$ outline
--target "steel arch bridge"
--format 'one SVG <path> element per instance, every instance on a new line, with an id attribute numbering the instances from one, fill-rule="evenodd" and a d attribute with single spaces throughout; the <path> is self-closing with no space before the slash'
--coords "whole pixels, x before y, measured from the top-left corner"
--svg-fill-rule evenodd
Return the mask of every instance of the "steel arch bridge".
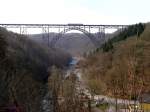
<path id="1" fill-rule="evenodd" d="M 91 30 L 96 30 L 99 35 L 100 33 L 99 38 L 105 38 L 105 30 L 108 29 L 116 29 L 121 31 L 129 26 L 130 25 L 95 25 L 89 24 L 91 25 L 83 24 L 0 24 L 0 27 L 3 27 L 7 29 L 12 28 L 12 29 L 15 28 L 19 29 L 19 33 L 22 34 L 27 35 L 28 33 L 28 29 L 33 29 L 40 28 L 41 30 L 42 35 L 43 33 L 43 38 L 44 38 L 48 39 L 46 41 L 48 42 L 48 46 L 53 46 L 51 47 L 55 46 L 55 45 L 59 39 L 63 37 L 62 35 L 63 35 L 68 32 L 72 30 L 77 30 L 84 33 L 93 43 L 95 45 L 97 45 L 98 42 L 97 41 L 94 37 L 94 35 L 93 35 Z M 57 30 L 57 35 L 51 39 L 50 38 L 51 29 L 53 29 Z M 45 37 L 45 34 L 49 34 L 47 35 Z"/>
<path id="2" fill-rule="evenodd" d="M 90 33 L 84 29 L 83 29 L 79 27 L 70 27 L 67 29 L 63 29 L 65 30 L 60 33 L 64 33 L 62 34 L 69 32 L 67 31 L 76 30 L 83 32 L 85 35 L 89 36 Z"/>
<path id="3" fill-rule="evenodd" d="M 51 46 L 55 46 L 55 45 L 59 39 L 63 37 L 64 34 L 70 31 L 75 30 L 79 31 L 86 35 L 92 42 L 95 46 L 97 44 L 96 40 L 95 40 L 93 35 L 89 32 L 86 30 L 79 27 L 73 26 L 75 27 L 71 26 L 73 27 L 70 27 L 66 29 L 65 29 L 58 34 L 55 38 L 53 38 L 50 44 Z"/>

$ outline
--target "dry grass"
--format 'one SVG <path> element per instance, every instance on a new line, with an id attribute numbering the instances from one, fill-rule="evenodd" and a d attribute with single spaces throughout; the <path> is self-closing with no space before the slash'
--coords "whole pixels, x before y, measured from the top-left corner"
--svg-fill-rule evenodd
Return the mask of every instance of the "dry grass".
<path id="1" fill-rule="evenodd" d="M 150 104 L 143 103 L 142 106 L 144 110 L 144 112 L 150 112 Z"/>

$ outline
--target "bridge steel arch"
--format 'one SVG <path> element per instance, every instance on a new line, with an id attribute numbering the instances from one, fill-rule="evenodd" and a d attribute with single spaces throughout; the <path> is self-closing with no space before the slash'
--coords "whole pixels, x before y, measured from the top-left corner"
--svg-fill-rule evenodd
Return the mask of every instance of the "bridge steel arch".
<path id="1" fill-rule="evenodd" d="M 60 33 L 64 34 L 67 33 L 69 31 L 73 30 L 77 30 L 82 32 L 86 35 L 89 36 L 91 34 L 89 32 L 84 29 L 83 29 L 79 27 L 70 27 L 67 29 L 63 29 L 65 30 Z"/>
<path id="2" fill-rule="evenodd" d="M 79 31 L 86 35 L 92 42 L 96 47 L 98 44 L 93 34 L 91 33 L 86 30 L 84 29 L 86 28 L 82 29 L 84 28 L 73 26 L 75 27 L 64 28 L 63 32 L 62 30 L 57 36 L 56 34 L 56 38 L 55 36 L 51 41 L 50 45 L 52 46 L 50 47 L 54 47 L 59 39 L 63 37 L 64 34 L 70 31 L 75 30 Z M 103 33 L 105 33 L 104 31 Z"/>

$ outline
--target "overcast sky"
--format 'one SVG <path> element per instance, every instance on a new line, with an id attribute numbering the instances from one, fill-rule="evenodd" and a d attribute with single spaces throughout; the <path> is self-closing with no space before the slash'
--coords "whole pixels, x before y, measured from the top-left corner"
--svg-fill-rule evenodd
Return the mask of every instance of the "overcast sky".
<path id="1" fill-rule="evenodd" d="M 61 24 L 68 23 L 74 23 L 93 24 L 132 24 L 140 22 L 148 22 L 150 19 L 150 0 L 0 0 L 0 23 L 43 23 L 54 24 L 63 23 Z"/>

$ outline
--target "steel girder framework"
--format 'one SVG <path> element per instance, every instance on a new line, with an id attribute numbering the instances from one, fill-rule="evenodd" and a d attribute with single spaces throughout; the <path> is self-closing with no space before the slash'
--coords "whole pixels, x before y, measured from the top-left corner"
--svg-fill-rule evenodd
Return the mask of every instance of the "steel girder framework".
<path id="1" fill-rule="evenodd" d="M 41 28 L 42 30 L 43 38 L 46 38 L 48 43 L 48 46 L 55 46 L 56 42 L 62 37 L 62 35 L 69 31 L 73 30 L 77 30 L 82 32 L 90 38 L 93 43 L 95 43 L 96 40 L 94 38 L 91 32 L 91 30 L 95 29 L 94 30 L 98 33 L 100 34 L 99 37 L 101 37 L 105 38 L 105 31 L 107 29 L 116 29 L 122 31 L 123 29 L 128 27 L 130 25 L 95 25 L 89 24 L 91 25 L 83 24 L 0 24 L 0 27 L 3 27 L 7 29 L 8 28 L 16 28 L 20 29 L 20 34 L 25 34 L 25 36 L 28 32 L 28 29 L 31 28 Z M 49 40 L 50 29 L 57 29 L 58 33 L 58 35 L 52 39 L 51 38 L 51 42 L 49 41 L 50 39 Z M 104 35 L 100 35 L 102 34 L 104 34 Z M 46 34 L 48 35 L 45 35 Z"/>

